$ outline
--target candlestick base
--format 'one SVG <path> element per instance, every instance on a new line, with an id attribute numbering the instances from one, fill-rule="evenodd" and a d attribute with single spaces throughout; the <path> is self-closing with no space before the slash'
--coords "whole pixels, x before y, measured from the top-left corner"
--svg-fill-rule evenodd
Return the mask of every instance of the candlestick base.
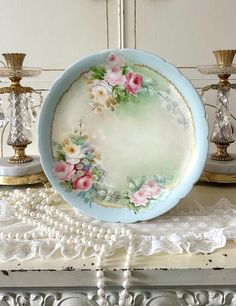
<path id="1" fill-rule="evenodd" d="M 47 179 L 42 169 L 39 158 L 38 156 L 33 156 L 33 161 L 29 163 L 19 164 L 21 165 L 13 164 L 9 164 L 7 156 L 6 158 L 4 158 L 0 159 L 0 185 L 24 185 L 41 183 L 43 184 L 47 184 Z"/>
<path id="2" fill-rule="evenodd" d="M 235 154 L 232 154 L 233 160 L 227 161 L 228 162 L 224 161 L 213 160 L 209 158 L 208 158 L 203 172 L 201 176 L 200 181 L 204 182 L 215 183 L 236 183 L 236 165 Z"/>

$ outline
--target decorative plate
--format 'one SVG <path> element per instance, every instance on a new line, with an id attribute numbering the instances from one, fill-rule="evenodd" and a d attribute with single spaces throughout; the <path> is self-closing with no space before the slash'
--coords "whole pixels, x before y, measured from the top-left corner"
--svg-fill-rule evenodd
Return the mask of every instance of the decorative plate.
<path id="1" fill-rule="evenodd" d="M 69 203 L 90 216 L 107 221 L 116 222 L 131 222 L 150 219 L 163 214 L 177 204 L 191 189 L 194 182 L 199 178 L 206 160 L 208 144 L 208 128 L 203 105 L 199 96 L 191 84 L 177 69 L 160 58 L 145 52 L 129 49 L 107 50 L 84 58 L 67 69 L 51 88 L 45 100 L 39 119 L 39 147 L 42 165 L 51 184 L 64 198 Z"/>

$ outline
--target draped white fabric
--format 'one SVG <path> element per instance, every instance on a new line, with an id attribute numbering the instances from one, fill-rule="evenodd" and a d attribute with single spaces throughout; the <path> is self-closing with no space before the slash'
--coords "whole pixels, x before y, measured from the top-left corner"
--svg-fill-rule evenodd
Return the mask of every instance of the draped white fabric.
<path id="1" fill-rule="evenodd" d="M 73 208 L 65 204 L 61 198 L 51 189 L 46 189 L 48 201 L 44 211 L 44 205 L 38 206 L 35 202 L 43 191 L 42 189 L 28 189 L 28 209 L 23 210 L 25 196 L 26 191 L 19 191 L 13 198 L 12 193 L 5 192 L 0 203 L 0 260 L 7 261 L 15 259 L 26 260 L 37 257 L 48 258 L 56 252 L 67 258 L 74 258 L 79 256 L 88 257 L 99 254 L 100 245 L 105 245 L 106 256 L 111 255 L 118 248 L 128 246 L 131 233 L 133 241 L 133 255 L 149 255 L 161 252 L 176 254 L 185 252 L 194 253 L 202 252 L 209 253 L 224 246 L 227 240 L 236 240 L 236 205 L 224 198 L 212 206 L 204 206 L 197 202 L 190 203 L 186 206 L 177 206 L 168 213 L 155 219 L 145 222 L 133 224 L 111 224 L 92 219 L 81 214 Z M 55 234 L 57 228 L 64 228 L 66 231 L 63 239 Z M 54 210 L 48 209 L 54 206 L 58 209 Z M 23 214 L 16 213 L 19 209 Z M 74 230 L 70 227 L 73 222 Z M 63 214 L 69 216 L 64 219 Z M 57 200 L 54 204 L 54 195 Z M 81 229 L 76 231 L 76 226 Z M 60 216 L 60 222 L 56 222 Z M 49 217 L 43 219 L 45 215 Z"/>

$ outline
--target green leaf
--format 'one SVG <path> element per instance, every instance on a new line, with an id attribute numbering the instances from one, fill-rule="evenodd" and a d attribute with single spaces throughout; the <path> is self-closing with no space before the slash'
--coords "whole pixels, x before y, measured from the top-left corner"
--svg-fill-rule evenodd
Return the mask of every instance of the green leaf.
<path id="1" fill-rule="evenodd" d="M 163 187 L 164 188 L 172 178 L 172 176 L 160 176 L 156 175 L 155 177 L 154 175 L 154 180 L 161 186 L 159 187 Z"/>
<path id="2" fill-rule="evenodd" d="M 84 159 L 83 158 L 82 163 L 86 166 L 90 165 L 90 161 L 88 159 Z"/>
<path id="3" fill-rule="evenodd" d="M 115 192 L 111 194 L 112 200 L 113 202 L 120 201 L 122 198 L 121 194 L 119 192 Z"/>
<path id="4" fill-rule="evenodd" d="M 98 181 L 99 180 L 99 176 L 98 175 L 94 175 L 92 176 L 93 180 Z"/>
<path id="5" fill-rule="evenodd" d="M 93 165 L 92 166 L 92 167 L 90 171 L 92 174 L 92 175 L 96 175 L 100 177 L 104 174 L 104 171 L 100 169 Z"/>
<path id="6" fill-rule="evenodd" d="M 132 177 L 134 178 L 130 177 L 127 177 L 127 180 L 129 184 L 130 191 L 134 192 L 138 190 L 144 185 L 146 181 L 146 177 L 144 176 L 140 177 L 142 178 Z"/>
<path id="7" fill-rule="evenodd" d="M 72 182 L 68 181 L 66 181 L 62 183 L 63 186 L 66 192 L 71 192 L 73 188 L 73 186 Z"/>
<path id="8" fill-rule="evenodd" d="M 124 87 L 116 85 L 116 86 L 113 87 L 112 91 L 112 95 L 115 100 L 118 104 L 123 103 L 125 103 L 129 102 L 130 96 L 127 91 L 126 91 Z"/>
<path id="9" fill-rule="evenodd" d="M 106 70 L 104 66 L 98 66 L 96 67 L 97 66 L 91 68 L 92 74 L 92 78 L 95 79 L 103 80 L 104 78 L 104 76 L 106 72 Z"/>
<path id="10" fill-rule="evenodd" d="M 132 188 L 139 189 L 140 184 L 139 180 L 135 177 L 131 178 L 133 177 L 127 177 L 127 180 Z"/>
<path id="11" fill-rule="evenodd" d="M 108 202 L 111 201 L 112 197 L 109 195 L 107 195 L 104 200 Z"/>
<path id="12" fill-rule="evenodd" d="M 138 188 L 136 186 L 133 182 L 130 182 L 129 185 L 130 191 L 134 192 L 137 191 Z"/>
<path id="13" fill-rule="evenodd" d="M 82 192 L 80 193 L 80 197 L 84 199 L 82 200 L 86 201 L 84 202 L 87 203 L 91 204 L 93 202 L 96 195 L 96 189 L 95 191 L 94 187 L 91 188 L 87 191 Z"/>
<path id="14" fill-rule="evenodd" d="M 141 178 L 134 177 L 133 180 L 133 182 L 137 188 L 138 189 L 140 189 L 143 185 L 146 179 L 145 177 L 141 177 Z"/>
<path id="15" fill-rule="evenodd" d="M 130 72 L 129 66 L 125 65 L 121 66 L 121 70 L 123 76 L 124 75 L 128 74 L 129 70 Z"/>
<path id="16" fill-rule="evenodd" d="M 107 195 L 107 191 L 102 189 L 101 189 L 97 191 L 97 195 L 102 198 L 105 198 Z"/>
<path id="17" fill-rule="evenodd" d="M 96 174 L 97 174 L 97 168 L 92 165 L 92 166 L 90 170 L 90 172 L 93 174 L 91 175 Z"/>
<path id="18" fill-rule="evenodd" d="M 94 159 L 94 155 L 92 154 L 88 154 L 87 156 L 86 154 L 86 159 L 90 160 L 90 161 Z"/>
<path id="19" fill-rule="evenodd" d="M 69 137 L 72 143 L 76 145 L 81 145 L 85 143 L 85 139 L 81 136 L 79 135 L 70 135 Z"/>
<path id="20" fill-rule="evenodd" d="M 145 184 L 146 180 L 146 177 L 144 176 L 142 176 L 140 184 L 141 184 L 141 186 Z"/>
<path id="21" fill-rule="evenodd" d="M 136 207 L 133 203 L 129 202 L 128 201 L 128 205 L 129 209 L 130 209 L 135 213 L 136 213 L 140 212 L 144 210 L 144 208 L 140 206 Z"/>
<path id="22" fill-rule="evenodd" d="M 62 150 L 62 145 L 60 144 L 57 145 L 57 150 Z"/>
<path id="23" fill-rule="evenodd" d="M 82 171 L 78 171 L 77 174 L 79 176 L 84 176 L 84 172 Z"/>
<path id="24" fill-rule="evenodd" d="M 65 153 L 61 151 L 56 151 L 56 159 L 57 161 L 64 160 L 65 160 Z"/>
<path id="25" fill-rule="evenodd" d="M 77 170 L 82 170 L 84 167 L 84 165 L 80 163 L 81 164 L 79 164 L 76 166 Z"/>
<path id="26" fill-rule="evenodd" d="M 100 181 L 99 183 L 95 181 L 93 183 L 93 187 L 96 193 L 98 190 L 100 190 L 101 186 Z"/>
<path id="27" fill-rule="evenodd" d="M 102 177 L 104 173 L 104 171 L 100 169 L 97 169 L 97 175 L 100 177 Z"/>

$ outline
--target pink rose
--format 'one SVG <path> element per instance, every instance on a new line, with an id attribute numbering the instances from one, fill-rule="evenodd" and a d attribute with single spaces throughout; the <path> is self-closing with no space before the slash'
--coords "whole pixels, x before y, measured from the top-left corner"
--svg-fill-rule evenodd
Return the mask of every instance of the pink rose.
<path id="1" fill-rule="evenodd" d="M 161 187 L 157 184 L 155 180 L 151 180 L 147 182 L 143 185 L 142 190 L 147 194 L 148 198 L 156 198 L 160 195 L 161 191 Z"/>
<path id="2" fill-rule="evenodd" d="M 108 69 L 104 77 L 104 78 L 109 84 L 114 85 L 123 85 L 125 81 L 125 77 L 120 70 L 119 67 L 115 66 L 110 69 Z"/>
<path id="3" fill-rule="evenodd" d="M 136 207 L 140 206 L 144 206 L 145 207 L 147 205 L 148 201 L 148 196 L 146 192 L 143 190 L 141 189 L 135 192 L 130 194 L 130 201 L 133 202 Z"/>
<path id="4" fill-rule="evenodd" d="M 120 67 L 123 63 L 123 62 L 122 58 L 117 56 L 116 54 L 112 53 L 110 53 L 107 60 L 108 62 L 109 67 L 111 68 L 116 67 L 120 68 Z"/>
<path id="5" fill-rule="evenodd" d="M 54 171 L 55 175 L 59 181 L 64 182 L 62 181 L 67 181 L 71 180 L 74 174 L 75 174 L 74 165 L 69 164 L 64 161 L 60 160 L 62 161 L 57 162 L 55 166 Z"/>
<path id="6" fill-rule="evenodd" d="M 142 86 L 142 76 L 133 72 L 129 72 L 126 76 L 126 81 L 125 79 L 124 85 L 128 92 L 135 95 L 137 92 Z"/>
<path id="7" fill-rule="evenodd" d="M 73 185 L 73 189 L 75 189 L 79 191 L 85 191 L 89 190 L 92 186 L 92 176 L 89 174 L 87 174 L 81 177 L 79 177 L 74 181 Z"/>

